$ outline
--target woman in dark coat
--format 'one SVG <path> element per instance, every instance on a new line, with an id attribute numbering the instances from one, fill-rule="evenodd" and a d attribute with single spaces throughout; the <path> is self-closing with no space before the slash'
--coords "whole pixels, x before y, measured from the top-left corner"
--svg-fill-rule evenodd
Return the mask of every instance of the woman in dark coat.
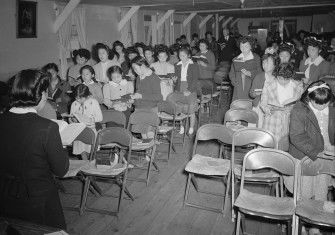
<path id="1" fill-rule="evenodd" d="M 39 224 L 65 229 L 66 225 L 57 189 L 54 182 L 54 176 L 63 177 L 66 173 L 69 166 L 69 160 L 63 149 L 58 126 L 55 122 L 41 117 L 37 115 L 37 111 L 43 107 L 47 99 L 47 89 L 49 85 L 50 76 L 37 70 L 23 70 L 15 78 L 10 94 L 10 103 L 11 109 L 0 116 L 0 139 L 1 143 L 0 148 L 0 216 L 14 218 L 28 221 Z"/>

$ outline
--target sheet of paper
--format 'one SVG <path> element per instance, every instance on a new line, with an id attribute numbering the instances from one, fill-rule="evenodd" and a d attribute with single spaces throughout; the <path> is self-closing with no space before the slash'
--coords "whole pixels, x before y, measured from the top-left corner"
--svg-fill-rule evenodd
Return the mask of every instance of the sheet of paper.
<path id="1" fill-rule="evenodd" d="M 86 127 L 87 126 L 83 123 L 71 123 L 73 124 L 68 124 L 68 126 L 60 132 L 60 134 L 62 141 L 63 146 L 67 146 L 72 144 L 72 143 L 78 136 Z"/>

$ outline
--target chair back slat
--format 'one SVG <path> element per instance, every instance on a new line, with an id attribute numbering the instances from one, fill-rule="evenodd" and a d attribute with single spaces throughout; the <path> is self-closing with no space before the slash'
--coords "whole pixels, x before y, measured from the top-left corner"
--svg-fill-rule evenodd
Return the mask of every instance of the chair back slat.
<path id="1" fill-rule="evenodd" d="M 102 111 L 103 117 L 103 121 L 100 123 L 107 124 L 112 123 L 113 125 L 123 127 L 125 128 L 127 123 L 126 124 L 127 120 L 125 114 L 122 112 L 114 110 L 104 110 Z"/>
<path id="2" fill-rule="evenodd" d="M 276 139 L 271 132 L 268 131 L 263 129 L 257 128 L 245 128 L 236 131 L 233 136 L 233 145 L 236 146 L 243 146 L 251 144 L 255 144 L 262 147 L 267 148 L 278 148 L 278 144 Z"/>
<path id="3" fill-rule="evenodd" d="M 230 106 L 230 109 L 244 109 L 251 110 L 252 108 L 252 100 L 248 99 L 239 99 L 234 101 L 233 101 Z"/>
<path id="4" fill-rule="evenodd" d="M 248 152 L 244 158 L 244 162 L 243 163 L 246 170 L 258 170 L 266 168 L 270 168 L 275 170 L 279 172 L 284 175 L 293 176 L 295 172 L 295 162 L 293 157 L 289 154 L 285 152 L 280 150 L 270 149 L 264 149 L 255 149 Z"/>
<path id="5" fill-rule="evenodd" d="M 248 123 L 252 123 L 257 124 L 258 122 L 258 114 L 252 110 L 244 109 L 230 109 L 226 112 L 224 120 L 225 125 L 228 122 L 244 121 Z"/>
<path id="6" fill-rule="evenodd" d="M 232 139 L 233 131 L 229 128 L 223 125 L 219 124 L 207 124 L 200 127 L 197 133 L 197 139 L 202 141 L 213 140 L 218 140 L 223 143 L 227 144 L 231 144 L 232 143 Z"/>

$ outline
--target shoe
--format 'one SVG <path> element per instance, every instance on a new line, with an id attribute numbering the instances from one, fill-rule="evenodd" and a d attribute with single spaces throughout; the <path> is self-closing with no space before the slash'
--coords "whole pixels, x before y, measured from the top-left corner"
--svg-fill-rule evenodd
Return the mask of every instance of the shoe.
<path id="1" fill-rule="evenodd" d="M 184 126 L 180 126 L 180 129 L 179 134 L 182 134 L 180 135 L 184 134 L 185 128 L 184 130 Z"/>
<path id="2" fill-rule="evenodd" d="M 191 135 L 194 133 L 194 128 L 189 128 L 188 134 Z"/>

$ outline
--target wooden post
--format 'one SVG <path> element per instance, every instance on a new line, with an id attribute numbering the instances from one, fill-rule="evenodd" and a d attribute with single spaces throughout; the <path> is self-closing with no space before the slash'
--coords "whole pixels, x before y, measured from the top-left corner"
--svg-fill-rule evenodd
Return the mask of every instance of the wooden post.
<path id="1" fill-rule="evenodd" d="M 58 15 L 53 25 L 53 29 L 54 33 L 57 33 L 59 29 L 63 24 L 65 21 L 70 15 L 76 7 L 77 7 L 81 0 L 70 0 L 63 10 L 60 15 Z"/>
<path id="2" fill-rule="evenodd" d="M 222 28 L 225 28 L 228 23 L 234 18 L 232 17 L 230 17 L 224 21 L 222 25 Z"/>
<path id="3" fill-rule="evenodd" d="M 140 6 L 132 6 L 129 11 L 125 14 L 118 24 L 118 31 L 122 31 L 121 30 L 125 25 L 138 10 L 139 10 Z"/>
<path id="4" fill-rule="evenodd" d="M 200 29 L 207 23 L 209 19 L 211 19 L 213 15 L 211 14 L 212 15 L 208 15 L 200 22 L 199 26 L 199 30 Z"/>
<path id="5" fill-rule="evenodd" d="M 220 16 L 219 18 L 219 22 L 221 22 L 224 18 L 224 16 Z"/>
<path id="6" fill-rule="evenodd" d="M 157 25 L 157 29 L 161 27 L 166 20 L 173 14 L 175 10 L 169 10 L 158 20 Z"/>
<path id="7" fill-rule="evenodd" d="M 219 38 L 219 16 L 217 13 L 215 16 L 215 35 L 217 41 Z"/>
<path id="8" fill-rule="evenodd" d="M 183 22 L 183 27 L 186 27 L 188 23 L 190 23 L 191 20 L 195 17 L 197 13 L 195 12 L 193 13 L 191 13 Z"/>
<path id="9" fill-rule="evenodd" d="M 230 27 L 233 27 L 239 20 L 239 18 L 235 19 L 230 25 Z"/>
<path id="10" fill-rule="evenodd" d="M 151 41 L 152 46 L 156 45 L 157 43 L 157 16 L 156 14 L 151 16 L 151 20 L 152 36 L 152 43 Z"/>

